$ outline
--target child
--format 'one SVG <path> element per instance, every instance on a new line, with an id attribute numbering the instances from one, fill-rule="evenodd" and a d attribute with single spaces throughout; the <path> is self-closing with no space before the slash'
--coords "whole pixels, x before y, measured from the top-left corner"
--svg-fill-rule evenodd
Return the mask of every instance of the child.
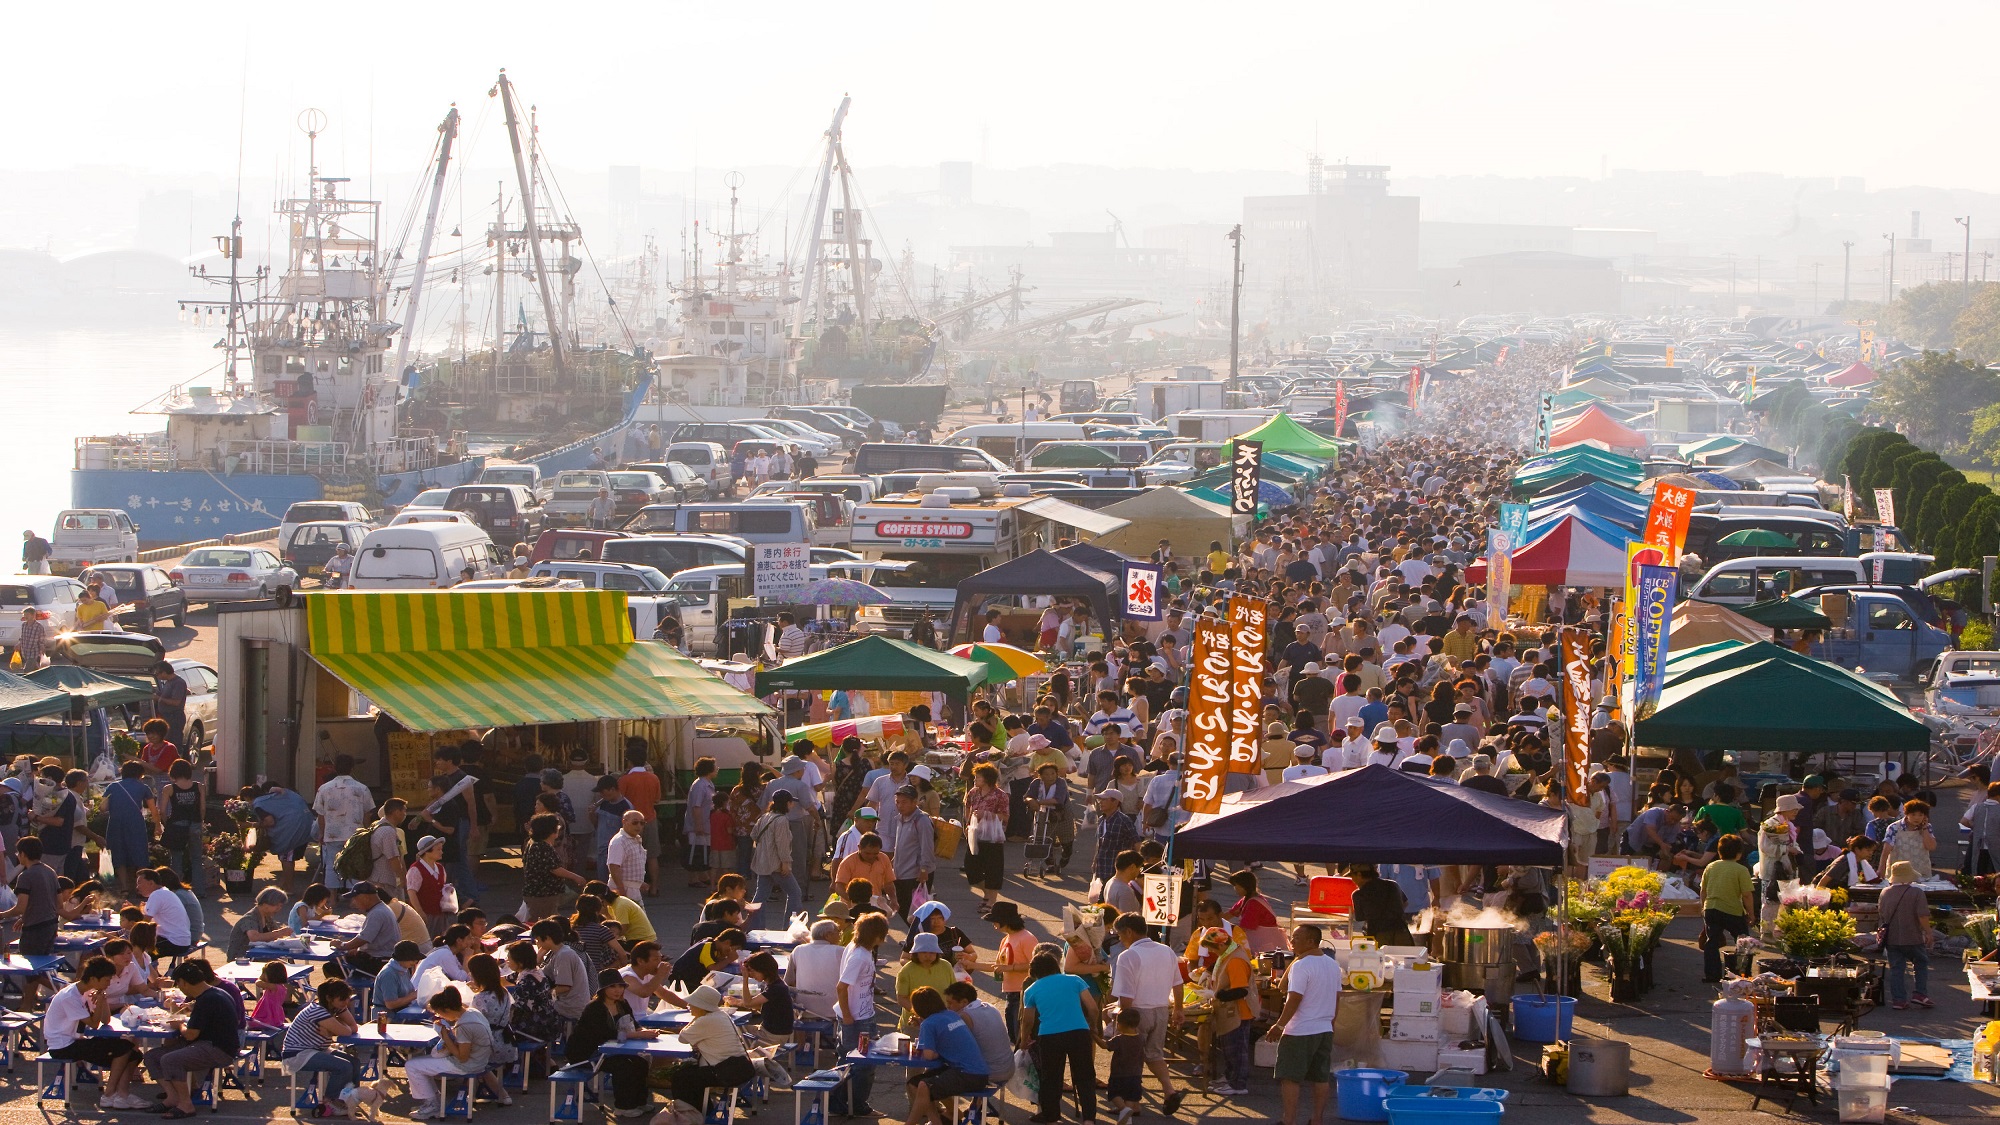
<path id="1" fill-rule="evenodd" d="M 1117 1034 L 1108 1045 L 1110 1056 L 1110 1075 L 1106 1090 L 1112 1106 L 1117 1112 L 1117 1125 L 1126 1125 L 1136 1114 L 1143 1099 L 1143 1078 L 1145 1070 L 1144 1041 L 1139 1037 L 1140 1014 L 1137 1009 L 1122 1009 L 1117 1016 Z"/>
<path id="2" fill-rule="evenodd" d="M 248 1022 L 258 1030 L 284 1031 L 290 1022 L 285 1009 L 289 994 L 289 985 L 287 979 L 287 967 L 283 961 L 272 961 L 265 965 L 255 985 L 258 997 Z"/>

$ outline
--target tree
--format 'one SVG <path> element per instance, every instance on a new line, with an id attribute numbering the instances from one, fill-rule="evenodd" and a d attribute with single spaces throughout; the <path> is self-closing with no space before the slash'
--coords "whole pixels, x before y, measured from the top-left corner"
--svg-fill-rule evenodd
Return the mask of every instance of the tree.
<path id="1" fill-rule="evenodd" d="M 1871 427 L 1849 444 L 1844 452 L 1838 471 L 1852 480 L 1855 488 L 1863 490 L 1866 486 L 1865 475 L 1868 464 L 1878 448 L 1885 443 L 1907 443 L 1907 438 L 1893 430 L 1879 427 Z"/>
<path id="2" fill-rule="evenodd" d="M 1805 464 L 1832 480 L 1842 475 L 1836 471 L 1843 462 L 1846 451 L 1854 441 L 1867 432 L 1859 422 L 1844 414 L 1838 414 L 1811 449 L 1801 449 L 1801 457 Z"/>
<path id="3" fill-rule="evenodd" d="M 2000 360 L 2000 283 L 1982 283 L 1975 287 L 1971 298 L 1958 313 L 1953 321 L 1954 343 L 1957 350 L 1971 362 L 1985 364 Z"/>
<path id="4" fill-rule="evenodd" d="M 1897 488 L 1897 506 L 1899 511 L 1920 511 L 1925 496 L 1939 478 L 1950 467 L 1933 453 L 1924 458 L 1907 460 L 1899 462 Z"/>
<path id="5" fill-rule="evenodd" d="M 1898 513 L 1898 522 L 1910 541 L 1917 544 L 1928 542 L 1928 532 L 1941 517 L 1945 495 L 1954 488 L 1967 482 L 1964 474 L 1956 470 L 1947 470 L 1941 474 L 1927 493 L 1922 505 L 1916 512 Z"/>
<path id="6" fill-rule="evenodd" d="M 2000 402 L 2000 377 L 1988 369 L 1963 362 L 1955 353 L 1927 351 L 1918 359 L 1899 363 L 1883 375 L 1874 406 L 1883 415 L 1898 422 L 1913 444 L 1948 454 L 1963 450 L 1970 437 L 1972 414 Z"/>
<path id="7" fill-rule="evenodd" d="M 1887 326 L 1898 338 L 1926 349 L 1946 349 L 1953 346 L 1956 317 L 1968 303 L 1969 295 L 1964 284 L 1946 281 L 1932 283 L 1905 290 L 1890 307 Z"/>
<path id="8" fill-rule="evenodd" d="M 1954 538 L 1954 551 L 1952 559 L 1938 558 L 1939 565 L 1978 567 L 1986 554 L 2000 554 L 2000 495 L 1990 493 L 1978 499 L 1958 526 Z"/>
<path id="9" fill-rule="evenodd" d="M 1906 443 L 1885 443 L 1878 446 L 1863 475 L 1857 482 L 1857 487 L 1865 491 L 1872 505 L 1874 490 L 1890 487 L 1894 466 L 1897 460 L 1916 451 L 1916 447 Z"/>
<path id="10" fill-rule="evenodd" d="M 1965 449 L 1966 455 L 1976 463 L 1987 466 L 2000 465 L 2000 405 L 1981 408 L 1972 415 L 1967 444 Z"/>
<path id="11" fill-rule="evenodd" d="M 1954 531 L 1980 498 L 1991 494 L 1991 490 L 1983 485 L 1964 482 L 1955 484 L 1943 491 L 1935 518 L 1929 525 L 1927 538 L 1931 540 L 1942 540 L 1947 531 Z M 1946 551 L 1939 557 L 1948 557 L 1949 543 L 1945 543 Z M 1938 489 L 1933 487 L 1933 494 L 1938 494 Z"/>

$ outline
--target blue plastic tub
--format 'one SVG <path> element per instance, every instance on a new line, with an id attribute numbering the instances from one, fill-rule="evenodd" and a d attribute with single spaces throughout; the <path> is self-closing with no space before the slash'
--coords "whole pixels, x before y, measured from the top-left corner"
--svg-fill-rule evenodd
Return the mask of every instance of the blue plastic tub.
<path id="1" fill-rule="evenodd" d="M 1382 1122 L 1390 1119 L 1384 1103 L 1386 1098 L 1400 1089 L 1408 1078 L 1407 1072 L 1397 1070 L 1357 1068 L 1335 1071 L 1338 1116 L 1341 1120 L 1367 1122 Z"/>
<path id="2" fill-rule="evenodd" d="M 1514 1028 L 1513 1037 L 1520 1041 L 1548 1043 L 1566 1041 L 1570 1036 L 1576 999 L 1564 996 L 1532 996 L 1516 995 L 1511 999 L 1510 1006 Z"/>
<path id="3" fill-rule="evenodd" d="M 1498 1120 L 1504 1112 L 1505 1091 L 1433 1087 L 1428 1092 L 1414 1093 L 1399 1091 L 1384 1101 L 1390 1125 L 1484 1125 Z"/>

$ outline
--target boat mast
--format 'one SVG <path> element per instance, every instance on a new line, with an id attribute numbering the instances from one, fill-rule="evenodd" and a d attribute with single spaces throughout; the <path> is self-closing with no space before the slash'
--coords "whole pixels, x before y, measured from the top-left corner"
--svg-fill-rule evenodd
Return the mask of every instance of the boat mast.
<path id="1" fill-rule="evenodd" d="M 507 240 L 504 215 L 504 182 L 496 185 L 496 216 L 494 228 L 496 253 L 493 268 L 495 313 L 494 374 L 497 381 L 504 352 L 507 321 L 507 312 L 505 308 L 505 286 L 504 279 L 507 261 Z"/>
<path id="2" fill-rule="evenodd" d="M 823 298 L 823 293 L 815 293 L 815 287 L 819 279 L 821 247 L 826 209 L 829 201 L 832 175 L 844 120 L 852 98 L 844 96 L 825 135 L 828 141 L 815 190 L 807 259 L 803 276 L 801 297 L 794 313 L 793 336 L 802 336 L 808 309 L 816 297 Z"/>
<path id="3" fill-rule="evenodd" d="M 519 183 L 524 214 L 524 231 L 530 254 L 535 280 L 547 322 L 554 368 L 559 381 L 567 378 L 564 331 L 548 282 L 540 239 L 532 179 L 528 168 L 512 84 L 501 69 L 496 88 L 502 100 L 505 123 Z"/>
<path id="4" fill-rule="evenodd" d="M 869 339 L 867 290 L 868 282 L 866 264 L 860 257 L 859 211 L 855 208 L 852 193 L 852 174 L 839 139 L 835 138 L 834 144 L 837 155 L 843 202 L 843 227 L 846 239 L 847 262 L 862 350 L 866 353 Z"/>
<path id="5" fill-rule="evenodd" d="M 406 324 L 399 340 L 394 370 L 395 378 L 400 382 L 403 377 L 414 331 L 430 253 L 445 186 L 448 165 L 459 122 L 459 114 L 454 103 L 439 128 L 440 135 L 439 152 L 428 209 L 412 277 L 405 317 Z"/>

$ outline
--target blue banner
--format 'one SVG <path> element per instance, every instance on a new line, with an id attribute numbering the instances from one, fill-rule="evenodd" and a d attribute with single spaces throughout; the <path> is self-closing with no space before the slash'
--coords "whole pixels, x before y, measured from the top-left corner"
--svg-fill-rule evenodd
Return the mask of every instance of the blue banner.
<path id="1" fill-rule="evenodd" d="M 1128 561 L 1124 566 L 1123 583 L 1123 617 L 1128 620 L 1145 621 L 1159 621 L 1164 616 L 1159 599 L 1163 589 L 1162 566 Z"/>
<path id="2" fill-rule="evenodd" d="M 1676 595 L 1679 570 L 1661 566 L 1641 565 L 1636 584 L 1636 611 L 1632 618 L 1636 637 L 1635 690 L 1635 717 L 1647 717 L 1656 709 L 1661 695 L 1668 647 L 1668 627 Z"/>
<path id="3" fill-rule="evenodd" d="M 1500 529 L 1508 536 L 1508 550 L 1515 550 L 1525 545 L 1526 535 L 1530 519 L 1530 505 L 1522 503 L 1501 503 L 1500 508 Z"/>

